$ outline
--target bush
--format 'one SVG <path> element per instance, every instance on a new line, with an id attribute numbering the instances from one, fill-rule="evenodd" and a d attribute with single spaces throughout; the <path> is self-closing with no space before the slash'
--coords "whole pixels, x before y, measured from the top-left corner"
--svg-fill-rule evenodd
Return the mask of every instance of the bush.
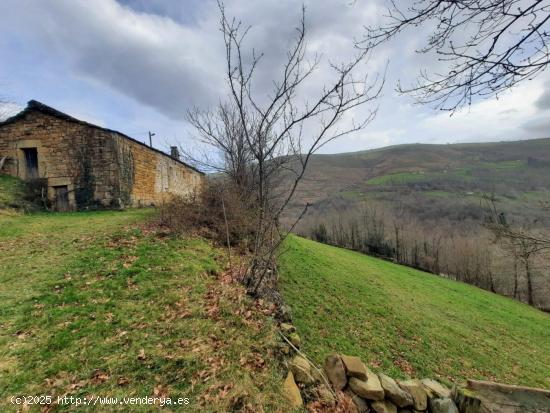
<path id="1" fill-rule="evenodd" d="M 39 209 L 48 209 L 52 206 L 48 199 L 48 183 L 47 178 L 35 178 L 24 181 L 24 191 L 23 200 Z"/>
<path id="2" fill-rule="evenodd" d="M 248 198 L 239 191 L 231 186 L 227 181 L 209 181 L 200 192 L 188 197 L 176 197 L 160 206 L 160 223 L 177 232 L 197 233 L 222 244 L 227 244 L 227 234 L 229 234 L 229 240 L 232 246 L 245 245 L 254 233 L 255 224 L 254 213 Z"/>

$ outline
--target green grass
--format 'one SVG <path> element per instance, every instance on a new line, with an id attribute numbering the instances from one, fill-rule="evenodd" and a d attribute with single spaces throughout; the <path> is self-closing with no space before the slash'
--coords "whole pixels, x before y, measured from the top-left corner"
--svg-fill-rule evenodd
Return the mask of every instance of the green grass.
<path id="1" fill-rule="evenodd" d="M 227 411 L 250 403 L 269 411 L 287 411 L 280 389 L 281 376 L 270 350 L 276 336 L 273 324 L 257 311 L 242 289 L 234 285 L 221 282 L 212 275 L 223 269 L 225 257 L 203 239 L 174 237 L 142 224 L 153 213 L 150 209 L 124 212 L 102 212 L 0 216 L 0 393 L 0 411 L 16 411 L 8 397 L 22 395 L 127 397 L 164 396 L 190 398 L 190 406 L 172 407 L 171 411 L 191 411 L 210 412 Z M 119 411 L 152 411 L 152 406 L 122 406 Z M 72 411 L 77 407 L 68 405 L 58 409 Z M 83 411 L 99 409 L 79 407 Z"/>
<path id="2" fill-rule="evenodd" d="M 479 166 L 486 168 L 498 170 L 515 170 L 513 169 L 523 168 L 527 167 L 527 162 L 523 160 L 509 160 L 511 161 L 489 162 L 482 162 Z"/>
<path id="3" fill-rule="evenodd" d="M 294 321 L 304 341 L 304 350 L 320 363 L 328 353 L 335 351 L 362 357 L 373 369 L 387 372 L 396 377 L 434 377 L 448 383 L 472 378 L 495 380 L 506 383 L 550 387 L 550 316 L 518 302 L 467 285 L 350 251 L 320 244 L 306 239 L 290 237 L 280 261 L 281 267 L 283 296 L 292 309 Z"/>
<path id="4" fill-rule="evenodd" d="M 366 183 L 370 185 L 398 185 L 427 180 L 427 175 L 422 173 L 406 172 L 402 172 L 400 173 L 395 173 L 384 175 L 369 179 Z"/>
<path id="5" fill-rule="evenodd" d="M 0 210 L 9 208 L 18 209 L 20 208 L 25 209 L 28 207 L 27 203 L 22 200 L 24 191 L 23 181 L 17 178 L 8 175 L 0 174 Z"/>

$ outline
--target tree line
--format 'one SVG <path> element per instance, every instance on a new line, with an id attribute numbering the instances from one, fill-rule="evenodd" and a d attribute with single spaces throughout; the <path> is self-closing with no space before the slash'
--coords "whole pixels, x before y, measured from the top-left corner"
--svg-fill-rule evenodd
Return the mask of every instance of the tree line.
<path id="1" fill-rule="evenodd" d="M 403 209 L 372 202 L 344 213 L 333 211 L 322 216 L 304 220 L 300 233 L 316 241 L 391 260 L 395 262 L 455 280 L 468 283 L 495 293 L 505 295 L 550 311 L 550 302 L 547 297 L 549 286 L 547 249 L 548 245 L 548 233 L 541 231 L 536 233 L 524 226 L 513 226 L 503 221 L 503 214 L 488 209 L 483 222 L 464 221 L 460 222 L 443 219 L 423 222 Z"/>

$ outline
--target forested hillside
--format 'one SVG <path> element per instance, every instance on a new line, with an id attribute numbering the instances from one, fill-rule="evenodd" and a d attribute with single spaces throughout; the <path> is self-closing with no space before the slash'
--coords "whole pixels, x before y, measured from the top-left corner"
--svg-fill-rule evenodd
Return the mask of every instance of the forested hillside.
<path id="1" fill-rule="evenodd" d="M 312 204 L 297 231 L 318 240 L 386 257 L 408 265 L 474 284 L 546 309 L 550 308 L 550 282 L 547 257 L 542 250 L 525 257 L 520 248 L 503 245 L 484 225 L 492 208 L 508 223 L 529 231 L 548 232 L 550 228 L 550 138 L 510 142 L 440 145 L 417 144 L 397 146 L 362 152 L 314 156 L 289 216 L 298 215 L 306 201 Z M 528 289 L 528 277 L 535 288 Z"/>

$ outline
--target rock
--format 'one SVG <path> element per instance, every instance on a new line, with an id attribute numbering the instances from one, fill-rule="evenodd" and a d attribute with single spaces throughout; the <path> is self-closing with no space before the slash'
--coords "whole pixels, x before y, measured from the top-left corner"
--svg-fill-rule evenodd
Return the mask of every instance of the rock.
<path id="1" fill-rule="evenodd" d="M 400 413 L 413 413 L 413 411 L 409 409 L 401 409 L 397 412 Z"/>
<path id="2" fill-rule="evenodd" d="M 419 410 L 427 410 L 427 394 L 419 380 L 408 380 L 406 381 L 399 381 L 398 383 L 401 388 L 410 394 L 413 398 L 413 405 L 414 409 Z"/>
<path id="3" fill-rule="evenodd" d="M 313 366 L 312 366 L 311 370 L 311 374 L 315 382 L 325 384 L 327 383 L 327 380 L 326 376 L 324 376 L 322 372 Z"/>
<path id="4" fill-rule="evenodd" d="M 292 324 L 286 323 L 281 323 L 280 326 L 279 325 L 281 331 L 286 334 L 289 334 L 296 331 L 296 329 Z"/>
<path id="5" fill-rule="evenodd" d="M 325 372 L 334 389 L 338 391 L 342 390 L 347 384 L 347 379 L 344 365 L 339 355 L 335 354 L 331 354 L 326 357 L 324 367 Z"/>
<path id="6" fill-rule="evenodd" d="M 374 373 L 370 372 L 369 373 L 366 381 L 353 377 L 349 381 L 349 386 L 352 391 L 361 397 L 370 400 L 378 401 L 384 399 L 384 391 L 377 376 Z"/>
<path id="7" fill-rule="evenodd" d="M 293 374 L 290 370 L 284 382 L 283 386 L 285 394 L 289 401 L 292 408 L 297 408 L 303 406 L 303 401 L 301 396 L 300 391 L 294 379 Z"/>
<path id="8" fill-rule="evenodd" d="M 367 380 L 367 371 L 366 367 L 362 361 L 358 357 L 342 355 L 341 358 L 343 362 L 346 369 L 347 375 L 350 377 L 355 377 L 361 380 Z"/>
<path id="9" fill-rule="evenodd" d="M 470 390 L 455 386 L 454 385 L 452 393 L 452 398 L 455 403 L 458 407 L 459 411 L 463 412 L 474 413 L 482 412 L 482 404 L 481 399 L 477 396 L 475 392 Z"/>
<path id="10" fill-rule="evenodd" d="M 289 335 L 289 340 L 296 348 L 300 348 L 301 346 L 301 340 L 300 336 L 296 333 L 294 332 Z"/>
<path id="11" fill-rule="evenodd" d="M 290 355 L 291 351 L 291 350 L 290 346 L 285 343 L 281 342 L 280 342 L 276 344 L 276 350 L 282 354 L 286 356 Z"/>
<path id="12" fill-rule="evenodd" d="M 318 385 L 314 390 L 315 395 L 317 400 L 318 400 L 325 404 L 333 404 L 336 400 L 333 393 L 332 392 L 328 387 L 327 385 Z"/>
<path id="13" fill-rule="evenodd" d="M 412 406 L 414 402 L 413 397 L 407 392 L 400 388 L 394 379 L 384 374 L 379 374 L 379 377 L 381 385 L 384 390 L 386 398 L 399 407 L 404 408 L 402 407 Z"/>
<path id="14" fill-rule="evenodd" d="M 387 401 L 380 401 L 372 402 L 371 405 L 372 409 L 377 413 L 397 413 L 397 407 L 392 403 L 386 400 Z"/>
<path id="15" fill-rule="evenodd" d="M 422 379 L 421 382 L 428 395 L 429 398 L 451 398 L 451 390 L 434 380 L 430 379 Z"/>
<path id="16" fill-rule="evenodd" d="M 453 388 L 453 398 L 460 411 L 465 411 L 469 413 L 486 412 L 503 412 L 510 413 L 541 412 L 550 412 L 550 390 L 546 389 L 504 384 L 485 381 L 471 380 L 467 380 L 467 388 L 460 391 Z M 455 398 L 455 391 L 457 395 Z"/>
<path id="17" fill-rule="evenodd" d="M 365 413 L 369 412 L 369 407 L 367 402 L 352 391 L 348 390 L 347 389 L 346 393 L 352 400 L 358 412 L 359 413 Z"/>
<path id="18" fill-rule="evenodd" d="M 294 378 L 297 383 L 306 384 L 310 384 L 315 381 L 311 373 L 311 366 L 309 362 L 303 357 L 299 356 L 295 356 L 289 363 L 289 368 L 293 374 Z"/>
<path id="19" fill-rule="evenodd" d="M 276 318 L 281 321 L 289 323 L 292 319 L 291 310 L 289 306 L 284 304 L 277 306 L 276 314 Z"/>
<path id="20" fill-rule="evenodd" d="M 432 398 L 429 403 L 430 407 L 430 413 L 460 413 L 454 402 L 450 398 L 444 397 L 446 398 Z"/>

